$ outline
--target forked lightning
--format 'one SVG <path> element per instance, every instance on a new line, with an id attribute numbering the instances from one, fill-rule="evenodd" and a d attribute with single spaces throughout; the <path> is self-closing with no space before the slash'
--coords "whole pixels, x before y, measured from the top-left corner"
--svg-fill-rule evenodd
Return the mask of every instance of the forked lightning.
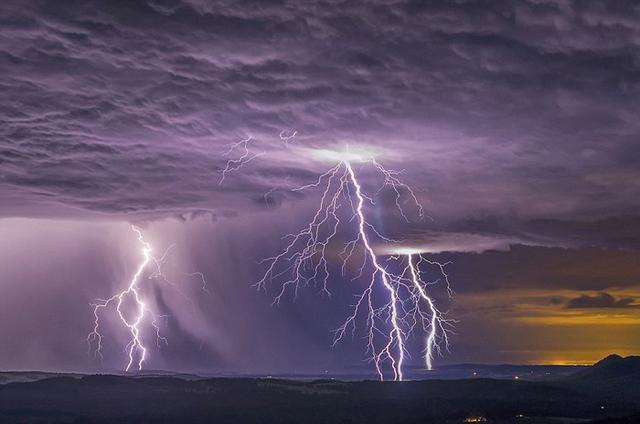
<path id="1" fill-rule="evenodd" d="M 355 334 L 359 319 L 363 319 L 366 330 L 367 352 L 379 378 L 383 380 L 390 374 L 393 380 L 404 380 L 403 364 L 409 355 L 406 340 L 414 331 L 420 330 L 426 334 L 424 357 L 426 368 L 431 370 L 434 354 L 440 352 L 441 346 L 448 349 L 448 333 L 452 324 L 436 307 L 434 301 L 428 294 L 427 288 L 443 279 L 446 284 L 447 294 L 452 295 L 444 264 L 428 260 L 416 252 L 408 252 L 398 249 L 398 254 L 387 258 L 384 265 L 372 244 L 372 239 L 379 243 L 397 243 L 382 234 L 366 218 L 365 205 L 375 205 L 375 196 L 386 188 L 393 192 L 395 205 L 403 219 L 410 221 L 403 205 L 408 198 L 414 204 L 419 218 L 423 218 L 423 210 L 413 190 L 399 179 L 400 171 L 388 170 L 373 158 L 366 158 L 350 153 L 323 152 L 325 157 L 336 158 L 338 163 L 319 177 L 314 183 L 292 189 L 297 191 L 319 187 L 322 192 L 319 206 L 307 227 L 295 234 L 288 234 L 283 238 L 289 241 L 284 251 L 263 261 L 268 267 L 256 286 L 266 290 L 271 282 L 282 282 L 274 297 L 273 304 L 279 304 L 289 289 L 297 296 L 299 289 L 312 283 L 318 285 L 323 293 L 330 295 L 329 244 L 340 243 L 338 235 L 341 227 L 354 222 L 355 232 L 344 242 L 340 253 L 342 276 L 346 276 L 348 268 L 353 261 L 358 261 L 352 281 L 367 276 L 367 284 L 352 306 L 351 313 L 335 332 L 334 345 L 344 338 L 346 333 Z M 373 196 L 366 195 L 352 164 L 372 165 L 385 180 Z M 422 278 L 420 268 L 424 263 L 437 270 L 441 278 L 427 283 Z M 406 265 L 396 272 L 397 264 L 402 258 L 406 258 Z M 346 207 L 347 213 L 341 213 L 341 207 Z M 380 296 L 387 300 L 380 303 Z"/>

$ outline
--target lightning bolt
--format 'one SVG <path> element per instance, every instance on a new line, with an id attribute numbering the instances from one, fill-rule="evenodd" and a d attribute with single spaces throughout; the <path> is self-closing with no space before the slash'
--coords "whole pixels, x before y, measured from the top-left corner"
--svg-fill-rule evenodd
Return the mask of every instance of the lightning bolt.
<path id="1" fill-rule="evenodd" d="M 186 273 L 183 275 L 188 276 L 194 276 L 198 278 L 201 282 L 202 283 L 201 287 L 202 291 L 210 295 L 210 291 L 208 289 L 208 284 L 206 279 L 203 273 L 201 272 L 193 272 L 191 273 Z"/>
<path id="2" fill-rule="evenodd" d="M 363 211 L 364 199 L 361 187 L 349 162 L 343 162 L 347 171 L 352 184 L 355 188 L 355 195 L 357 199 L 357 203 L 355 211 L 358 221 L 358 237 L 362 242 L 369 257 L 375 269 L 371 276 L 370 284 L 367 289 L 368 293 L 369 313 L 375 316 L 375 311 L 372 307 L 370 293 L 372 293 L 376 275 L 378 273 L 385 289 L 389 292 L 389 305 L 391 324 L 391 328 L 387 336 L 388 342 L 380 352 L 375 357 L 374 361 L 378 375 L 382 381 L 384 378 L 381 368 L 381 362 L 383 357 L 387 357 L 391 362 L 392 368 L 394 375 L 394 380 L 403 380 L 402 366 L 405 351 L 402 331 L 398 322 L 398 305 L 397 292 L 390 283 L 389 275 L 384 268 L 379 265 L 377 257 L 370 245 L 365 229 L 366 222 Z M 358 309 L 356 306 L 354 314 L 347 319 L 347 322 L 354 320 Z M 397 360 L 390 350 L 394 348 L 394 344 L 397 351 Z M 335 342 L 339 341 L 344 331 L 342 329 L 342 333 L 336 338 Z M 368 339 L 372 340 L 373 333 Z"/>
<path id="3" fill-rule="evenodd" d="M 427 369 L 432 369 L 433 353 L 440 353 L 440 342 L 448 349 L 448 333 L 451 322 L 443 317 L 426 291 L 427 284 L 420 278 L 419 266 L 423 261 L 437 267 L 447 285 L 447 292 L 451 294 L 448 279 L 443 264 L 420 257 L 420 261 L 414 263 L 413 253 L 407 255 L 407 264 L 401 272 L 393 272 L 381 265 L 381 260 L 374 250 L 371 237 L 382 243 L 392 243 L 397 242 L 384 236 L 365 218 L 365 204 L 375 205 L 374 197 L 366 195 L 351 162 L 370 163 L 384 178 L 384 182 L 375 194 L 388 187 L 395 193 L 395 204 L 402 218 L 409 220 L 403 208 L 403 198 L 408 197 L 415 204 L 419 218 L 424 216 L 423 209 L 412 189 L 399 180 L 402 171 L 388 170 L 372 158 L 366 159 L 347 153 L 340 156 L 337 164 L 319 177 L 315 182 L 292 190 L 297 191 L 313 188 L 322 188 L 319 207 L 307 227 L 295 234 L 288 234 L 282 238 L 289 241 L 283 252 L 260 261 L 267 264 L 267 269 L 256 285 L 260 289 L 267 291 L 267 286 L 275 280 L 280 281 L 286 276 L 275 296 L 272 305 L 279 305 L 288 290 L 292 290 L 295 298 L 300 288 L 313 284 L 320 286 L 320 292 L 330 296 L 329 283 L 330 276 L 327 255 L 327 247 L 336 237 L 343 221 L 355 222 L 355 233 L 344 245 L 340 255 L 342 262 L 342 275 L 345 276 L 348 263 L 354 260 L 360 245 L 362 253 L 358 270 L 352 281 L 363 277 L 368 265 L 367 285 L 351 307 L 351 313 L 335 331 L 333 344 L 340 342 L 348 331 L 354 337 L 359 317 L 364 315 L 367 345 L 366 350 L 380 380 L 384 380 L 389 367 L 393 380 L 400 381 L 404 379 L 403 366 L 407 355 L 406 338 L 420 327 L 426 334 L 425 361 Z M 376 300 L 379 291 L 388 299 L 381 306 Z M 348 209 L 346 221 L 340 214 L 339 209 L 345 205 Z M 395 255 L 387 259 L 398 261 L 401 256 Z"/>
<path id="4" fill-rule="evenodd" d="M 134 274 L 125 289 L 107 299 L 98 299 L 96 303 L 92 303 L 93 311 L 93 330 L 88 334 L 87 339 L 89 353 L 96 357 L 102 358 L 102 350 L 104 337 L 100 329 L 100 322 L 101 312 L 113 304 L 120 321 L 129 334 L 129 341 L 125 347 L 127 361 L 124 369 L 128 372 L 134 366 L 141 371 L 148 354 L 148 348 L 143 341 L 143 328 L 146 322 L 152 327 L 156 337 L 156 344 L 159 348 L 161 343 L 168 344 L 167 338 L 161 335 L 158 319 L 167 317 L 164 315 L 156 315 L 145 300 L 141 291 L 140 283 L 145 271 L 153 265 L 153 271 L 149 273 L 147 279 L 160 279 L 175 288 L 183 296 L 189 300 L 182 291 L 163 274 L 161 267 L 174 245 L 170 246 L 160 257 L 153 256 L 151 246 L 144 238 L 140 229 L 133 225 L 131 227 L 141 247 L 142 256 Z M 202 282 L 202 290 L 208 293 L 205 277 L 201 272 L 185 274 L 185 275 L 198 277 Z M 131 304 L 134 308 L 129 308 L 126 304 Z"/>
<path id="5" fill-rule="evenodd" d="M 289 144 L 294 142 L 296 140 L 294 140 L 297 134 L 297 130 L 285 130 L 287 129 L 283 130 L 279 133 L 280 140 L 284 142 L 285 145 L 289 145 Z"/>
<path id="6" fill-rule="evenodd" d="M 406 255 L 411 278 L 411 282 L 420 299 L 426 303 L 430 313 L 424 314 L 419 308 L 419 302 L 416 311 L 423 323 L 423 328 L 427 334 L 425 346 L 425 365 L 428 370 L 433 370 L 433 359 L 435 353 L 440 353 L 440 344 L 438 338 L 441 338 L 442 343 L 447 351 L 449 348 L 449 338 L 448 340 L 449 329 L 454 321 L 445 319 L 442 314 L 435 305 L 434 301 L 428 294 L 426 290 L 427 285 L 421 278 L 419 268 L 419 264 L 423 261 L 438 267 L 445 280 L 448 294 L 451 296 L 452 292 L 449 284 L 448 277 L 444 269 L 445 264 L 429 260 L 420 255 L 418 263 L 414 263 L 414 253 L 407 253 Z"/>
<path id="7" fill-rule="evenodd" d="M 248 137 L 230 145 L 228 150 L 224 154 L 224 156 L 228 156 L 237 151 L 240 151 L 240 156 L 234 159 L 229 159 L 221 173 L 221 178 L 219 182 L 219 186 L 223 183 L 227 174 L 240 169 L 246 164 L 261 156 L 265 155 L 266 152 L 251 153 L 249 147 L 249 143 L 253 141 L 252 137 Z"/>
<path id="8" fill-rule="evenodd" d="M 124 371 L 129 371 L 137 358 L 137 366 L 140 371 L 147 356 L 147 347 L 142 343 L 141 328 L 146 313 L 153 314 L 143 299 L 139 290 L 139 282 L 142 274 L 152 260 L 152 249 L 149 243 L 145 241 L 141 232 L 138 228 L 132 225 L 131 229 L 135 233 L 142 248 L 142 259 L 128 285 L 126 289 L 111 297 L 93 304 L 94 326 L 93 331 L 87 336 L 90 351 L 95 343 L 95 354 L 102 356 L 101 352 L 103 337 L 99 330 L 100 320 L 99 311 L 109 306 L 112 302 L 116 302 L 116 311 L 122 323 L 129 331 L 130 340 L 125 349 L 128 360 Z M 134 317 L 127 317 L 123 311 L 123 304 L 127 300 L 133 300 L 135 307 Z M 166 339 L 161 337 L 154 317 L 153 324 L 156 330 L 156 335 L 166 342 Z"/>

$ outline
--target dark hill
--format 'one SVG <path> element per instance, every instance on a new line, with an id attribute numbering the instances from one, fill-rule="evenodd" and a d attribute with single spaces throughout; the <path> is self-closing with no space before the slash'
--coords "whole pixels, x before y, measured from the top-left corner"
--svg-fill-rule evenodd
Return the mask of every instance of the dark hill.
<path id="1" fill-rule="evenodd" d="M 310 382 L 252 378 L 187 380 L 168 376 L 149 377 L 145 376 L 131 377 L 107 375 L 86 376 L 79 378 L 65 376 L 24 383 L 12 383 L 0 386 L 0 422 L 5 423 L 112 423 L 156 422 L 171 423 L 302 423 L 461 423 L 468 416 L 486 416 L 489 423 L 576 423 L 575 419 L 596 420 L 623 417 L 636 417 L 640 412 L 640 396 L 631 396 L 638 386 L 629 387 L 629 381 L 637 376 L 637 359 L 610 357 L 573 377 L 553 382 L 490 379 L 409 381 L 400 383 L 367 381 L 353 382 L 322 380 Z M 531 420 L 519 417 L 554 417 Z"/>
<path id="2" fill-rule="evenodd" d="M 610 355 L 592 366 L 573 375 L 569 379 L 577 381 L 592 382 L 601 382 L 615 380 L 623 380 L 632 379 L 640 382 L 640 356 L 634 356 L 622 357 L 618 355 Z"/>
<path id="3" fill-rule="evenodd" d="M 636 356 L 622 357 L 618 355 L 610 355 L 592 366 L 566 378 L 565 382 L 576 389 L 588 392 L 600 396 L 604 399 L 615 399 L 630 402 L 634 402 L 640 399 L 640 356 Z"/>

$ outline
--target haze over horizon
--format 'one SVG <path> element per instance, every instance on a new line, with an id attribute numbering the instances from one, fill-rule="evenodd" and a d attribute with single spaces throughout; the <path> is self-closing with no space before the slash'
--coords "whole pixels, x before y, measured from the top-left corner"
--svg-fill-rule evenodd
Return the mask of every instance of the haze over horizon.
<path id="1" fill-rule="evenodd" d="M 575 0 L 477 1 L 398 1 L 344 2 L 163 0 L 59 3 L 33 0 L 0 3 L 0 345 L 0 369 L 98 372 L 123 368 L 126 335 L 113 318 L 105 317 L 102 361 L 87 353 L 86 337 L 94 328 L 91 303 L 124 289 L 141 261 L 140 245 L 129 227 L 135 223 L 158 256 L 169 249 L 162 269 L 171 284 L 154 284 L 147 268 L 141 283 L 159 317 L 158 323 L 168 343 L 157 346 L 150 335 L 147 369 L 249 373 L 368 370 L 361 333 L 332 347 L 333 335 L 363 284 L 333 273 L 331 298 L 310 287 L 272 307 L 273 297 L 254 288 L 265 269 L 259 261 L 283 249 L 283 235 L 299 231 L 315 212 L 319 191 L 291 192 L 291 188 L 312 183 L 332 165 L 325 152 L 370 152 L 388 169 L 404 170 L 401 179 L 411 186 L 429 218 L 404 220 L 394 208 L 393 196 L 382 193 L 367 217 L 382 233 L 447 264 L 454 297 L 434 288 L 436 300 L 456 323 L 449 352 L 434 360 L 435 366 L 460 363 L 587 364 L 613 354 L 640 355 L 640 107 L 640 6 L 634 1 Z M 221 180 L 227 161 L 239 157 L 228 146 L 250 136 L 249 155 L 261 155 Z M 357 169 L 364 186 L 374 193 L 381 177 L 365 166 Z M 407 365 L 421 366 L 422 338 L 407 339 L 413 354 Z M 385 242 L 374 245 L 380 256 L 394 253 Z"/>

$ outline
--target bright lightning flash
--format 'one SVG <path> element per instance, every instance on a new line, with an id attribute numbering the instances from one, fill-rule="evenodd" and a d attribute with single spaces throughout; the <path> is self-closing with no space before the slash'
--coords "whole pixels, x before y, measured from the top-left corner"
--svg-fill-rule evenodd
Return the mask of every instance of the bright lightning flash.
<path id="1" fill-rule="evenodd" d="M 173 245 L 160 257 L 152 256 L 152 247 L 144 238 L 140 229 L 132 225 L 131 229 L 135 234 L 141 247 L 142 258 L 134 274 L 125 289 L 107 299 L 98 299 L 98 303 L 93 303 L 94 326 L 92 331 L 87 337 L 87 342 L 89 346 L 89 353 L 93 352 L 94 356 L 102 357 L 102 348 L 103 336 L 100 330 L 100 312 L 114 303 L 119 320 L 129 333 L 129 341 L 125 348 L 127 359 L 125 371 L 130 371 L 133 366 L 141 371 L 148 354 L 148 347 L 144 344 L 143 335 L 143 328 L 148 319 L 155 332 L 157 347 L 161 342 L 168 345 L 168 340 L 160 334 L 160 328 L 156 320 L 162 316 L 158 316 L 152 311 L 143 297 L 140 286 L 141 279 L 147 268 L 152 265 L 154 266 L 153 272 L 149 274 L 148 279 L 160 279 L 177 289 L 175 285 L 168 280 L 161 270 L 161 266 Z M 206 281 L 202 273 L 190 273 L 202 280 L 202 289 L 206 292 Z M 129 309 L 133 304 L 133 312 Z M 181 295 L 185 296 L 180 290 Z"/>
<path id="2" fill-rule="evenodd" d="M 413 323 L 421 322 L 423 330 L 427 334 L 424 358 L 426 368 L 432 371 L 434 353 L 441 353 L 440 348 L 442 342 L 447 350 L 449 346 L 448 336 L 449 328 L 452 324 L 452 321 L 444 319 L 442 314 L 436 307 L 433 300 L 428 294 L 426 290 L 427 283 L 423 281 L 420 275 L 419 267 L 420 263 L 424 261 L 431 265 L 436 265 L 444 278 L 449 296 L 452 294 L 449 284 L 448 277 L 444 269 L 445 264 L 429 260 L 418 254 L 418 264 L 414 263 L 414 253 L 406 254 L 408 265 L 410 272 L 412 286 L 405 285 L 404 275 L 398 280 L 399 284 L 404 285 L 407 290 L 412 291 L 413 296 L 417 296 L 428 305 L 428 310 L 426 315 L 423 310 L 418 308 L 414 309 L 414 313 Z"/>
<path id="3" fill-rule="evenodd" d="M 423 209 L 412 189 L 397 178 L 403 171 L 387 170 L 374 159 L 351 153 L 339 153 L 323 151 L 319 154 L 324 158 L 337 159 L 338 163 L 319 177 L 315 183 L 293 189 L 297 191 L 312 188 L 322 188 L 320 204 L 309 225 L 298 233 L 284 236 L 290 241 L 282 253 L 264 260 L 269 266 L 257 286 L 265 291 L 269 282 L 286 278 L 274 298 L 274 304 L 278 304 L 290 288 L 296 297 L 299 289 L 312 283 L 320 286 L 322 292 L 330 296 L 329 283 L 328 245 L 337 237 L 342 221 L 355 222 L 356 230 L 353 236 L 344 243 L 340 256 L 342 260 L 342 275 L 345 276 L 349 262 L 355 260 L 358 252 L 362 252 L 353 281 L 368 274 L 366 287 L 357 297 L 349 316 L 335 332 L 334 345 L 343 339 L 348 331 L 353 337 L 361 315 L 366 327 L 367 352 L 381 381 L 390 370 L 393 380 L 404 380 L 403 364 L 408 353 L 406 345 L 406 338 L 419 329 L 427 335 L 425 350 L 425 366 L 431 370 L 434 353 L 440 353 L 441 344 L 448 348 L 448 332 L 452 322 L 445 319 L 427 293 L 427 286 L 438 282 L 426 283 L 421 279 L 420 264 L 427 263 L 438 269 L 447 285 L 448 294 L 451 294 L 444 264 L 427 260 L 418 254 L 420 260 L 414 261 L 415 253 L 403 254 L 408 263 L 402 272 L 391 272 L 382 263 L 371 244 L 371 237 L 385 243 L 396 242 L 384 236 L 365 218 L 365 204 L 375 205 L 374 198 L 365 194 L 353 168 L 353 162 L 372 165 L 385 179 L 376 194 L 388 187 L 395 195 L 395 204 L 404 220 L 409 220 L 403 206 L 408 198 L 414 203 L 419 217 L 423 218 Z M 400 261 L 400 255 L 387 258 L 387 262 Z M 346 218 L 338 210 L 344 205 L 347 209 Z M 380 305 L 378 292 L 384 294 L 385 301 Z"/>

